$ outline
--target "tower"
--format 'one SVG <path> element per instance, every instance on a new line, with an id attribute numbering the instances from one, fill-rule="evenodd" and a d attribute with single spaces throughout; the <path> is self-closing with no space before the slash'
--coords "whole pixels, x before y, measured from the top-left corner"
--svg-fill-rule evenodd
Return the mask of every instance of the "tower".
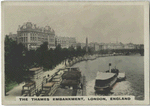
<path id="1" fill-rule="evenodd" d="M 88 38 L 86 36 L 86 53 L 88 53 Z"/>

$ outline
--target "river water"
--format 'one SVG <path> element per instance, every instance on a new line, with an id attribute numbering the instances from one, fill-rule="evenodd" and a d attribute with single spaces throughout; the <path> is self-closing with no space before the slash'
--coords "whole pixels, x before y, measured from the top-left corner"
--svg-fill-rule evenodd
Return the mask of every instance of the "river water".
<path id="1" fill-rule="evenodd" d="M 112 67 L 113 69 L 116 65 L 116 68 L 118 68 L 120 72 L 125 72 L 126 76 L 127 77 L 125 81 L 119 82 L 117 82 L 113 88 L 110 93 L 106 94 L 96 94 L 96 95 L 100 95 L 111 96 L 109 95 L 116 96 L 130 96 L 128 95 L 135 96 L 136 101 L 137 100 L 143 100 L 144 98 L 144 57 L 142 56 L 138 56 L 134 55 L 136 56 L 120 56 L 104 57 L 100 57 L 95 60 L 90 60 L 81 62 L 74 65 L 73 67 L 79 67 L 83 75 L 84 74 L 86 77 L 86 92 L 87 96 L 95 96 L 95 89 L 94 91 L 95 79 L 98 71 L 105 71 L 109 69 L 108 64 L 111 63 L 112 63 Z"/>

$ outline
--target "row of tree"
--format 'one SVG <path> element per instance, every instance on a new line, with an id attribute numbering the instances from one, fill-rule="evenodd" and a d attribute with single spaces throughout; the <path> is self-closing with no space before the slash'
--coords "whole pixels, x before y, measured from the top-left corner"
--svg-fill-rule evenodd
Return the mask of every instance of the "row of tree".
<path id="1" fill-rule="evenodd" d="M 80 46 L 75 49 L 73 48 L 75 47 L 64 48 L 62 49 L 60 45 L 56 46 L 56 48 L 54 49 L 48 49 L 48 44 L 49 43 L 45 42 L 36 50 L 29 50 L 26 48 L 21 44 L 17 44 L 17 42 L 12 40 L 12 39 L 7 36 L 5 38 L 5 83 L 7 88 L 7 84 L 13 81 L 17 82 L 18 84 L 23 81 L 25 76 L 26 76 L 26 71 L 33 67 L 42 67 L 46 70 L 52 69 L 53 68 L 58 64 L 65 60 L 66 59 L 72 60 L 73 57 L 84 56 L 86 52 L 84 47 L 82 50 Z"/>

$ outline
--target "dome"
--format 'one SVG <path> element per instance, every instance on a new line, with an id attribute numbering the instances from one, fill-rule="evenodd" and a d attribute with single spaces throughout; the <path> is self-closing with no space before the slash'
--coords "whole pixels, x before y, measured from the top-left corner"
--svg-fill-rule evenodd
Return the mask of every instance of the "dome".
<path id="1" fill-rule="evenodd" d="M 23 25 L 22 28 L 25 29 L 26 29 L 26 25 Z"/>
<path id="2" fill-rule="evenodd" d="M 45 26 L 45 30 L 50 30 L 51 29 L 50 26 Z"/>
<path id="3" fill-rule="evenodd" d="M 32 23 L 31 22 L 27 22 L 26 25 L 27 28 L 32 28 Z"/>

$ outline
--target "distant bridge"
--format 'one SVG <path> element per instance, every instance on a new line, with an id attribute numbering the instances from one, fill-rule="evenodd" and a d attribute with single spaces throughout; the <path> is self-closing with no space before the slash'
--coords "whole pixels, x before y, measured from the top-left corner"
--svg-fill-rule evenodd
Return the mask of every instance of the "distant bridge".
<path id="1" fill-rule="evenodd" d="M 144 49 L 108 49 L 104 50 L 101 50 L 98 52 L 106 54 L 104 53 L 115 53 L 113 52 L 118 53 L 122 53 L 127 55 L 131 54 L 135 54 L 138 53 L 142 55 L 140 56 L 144 56 Z"/>

